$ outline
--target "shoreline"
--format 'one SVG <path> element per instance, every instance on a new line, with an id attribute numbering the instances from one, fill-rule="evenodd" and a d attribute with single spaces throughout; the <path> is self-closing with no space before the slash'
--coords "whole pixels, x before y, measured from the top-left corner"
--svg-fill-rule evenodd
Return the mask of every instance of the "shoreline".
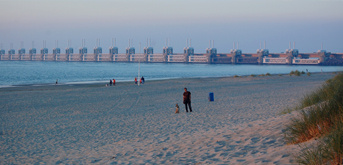
<path id="1" fill-rule="evenodd" d="M 40 87 L 61 86 L 80 86 L 78 87 L 87 86 L 99 86 L 108 84 L 109 85 L 108 81 L 86 81 L 82 82 L 74 82 L 58 83 L 57 85 L 54 83 L 31 84 L 27 84 L 9 85 L 0 85 L 0 91 L 3 89 L 11 88 L 11 89 L 28 87 L 29 88 Z M 161 81 L 178 80 L 199 79 L 210 79 L 231 78 L 238 78 L 253 77 L 250 75 L 234 75 L 232 76 L 209 77 L 195 77 L 183 78 L 179 77 L 173 78 L 168 78 L 154 79 L 146 80 L 146 82 L 156 82 Z M 272 74 L 268 75 L 264 74 L 261 76 L 263 74 L 257 75 L 256 73 L 255 77 L 263 77 L 284 76 L 289 76 L 289 74 Z M 133 84 L 135 85 L 133 80 L 126 80 L 120 81 L 116 81 L 116 84 Z M 338 71 L 336 72 L 310 72 L 312 76 L 312 74 L 326 74 L 324 73 L 333 74 L 338 73 L 343 71 Z M 302 76 L 308 76 L 306 75 L 299 75 Z"/>

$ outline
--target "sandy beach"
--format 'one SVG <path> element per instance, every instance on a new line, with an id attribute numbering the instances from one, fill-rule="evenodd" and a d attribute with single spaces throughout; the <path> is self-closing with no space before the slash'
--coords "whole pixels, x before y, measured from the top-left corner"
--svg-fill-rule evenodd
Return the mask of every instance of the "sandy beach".
<path id="1" fill-rule="evenodd" d="M 281 111 L 295 106 L 304 95 L 318 88 L 328 79 L 332 78 L 336 74 L 330 73 L 315 73 L 310 76 L 305 75 L 299 76 L 279 75 L 250 77 L 204 78 L 163 80 L 159 81 L 146 81 L 144 85 L 136 86 L 133 82 L 119 83 L 114 86 L 105 87 L 105 84 L 62 85 L 52 86 L 31 86 L 0 89 L 0 114 L 1 118 L 0 139 L 0 164 L 294 164 L 293 155 L 298 150 L 298 146 L 285 144 L 282 133 L 284 126 L 296 113 L 281 115 Z M 184 86 L 192 93 L 192 113 L 186 113 L 182 100 L 182 95 Z M 209 91 L 214 93 L 214 102 L 208 102 Z M 175 114 L 175 103 L 180 104 L 180 114 Z"/>

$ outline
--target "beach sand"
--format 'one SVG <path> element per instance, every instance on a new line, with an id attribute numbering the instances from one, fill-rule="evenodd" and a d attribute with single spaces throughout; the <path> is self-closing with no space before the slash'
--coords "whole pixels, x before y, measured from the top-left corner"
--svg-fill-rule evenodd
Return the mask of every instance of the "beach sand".
<path id="1" fill-rule="evenodd" d="M 105 84 L 98 84 L 68 85 L 4 88 L 0 88 L 0 114 L 1 118 L 0 139 L 0 164 L 290 164 L 294 163 L 293 156 L 299 148 L 295 145 L 286 145 L 282 133 L 290 119 L 295 113 L 281 115 L 280 112 L 288 108 L 294 107 L 305 94 L 313 91 L 318 88 L 328 79 L 332 78 L 336 74 L 330 73 L 316 73 L 309 76 L 305 75 L 299 76 L 279 75 L 250 77 L 208 78 L 178 79 L 158 81 L 149 81 L 138 87 L 133 82 L 119 83 L 114 86 L 105 87 Z M 184 86 L 192 93 L 192 113 L 186 113 L 182 100 L 182 95 Z M 209 91 L 214 93 L 214 102 L 208 102 Z M 180 104 L 180 114 L 175 114 L 175 103 Z"/>

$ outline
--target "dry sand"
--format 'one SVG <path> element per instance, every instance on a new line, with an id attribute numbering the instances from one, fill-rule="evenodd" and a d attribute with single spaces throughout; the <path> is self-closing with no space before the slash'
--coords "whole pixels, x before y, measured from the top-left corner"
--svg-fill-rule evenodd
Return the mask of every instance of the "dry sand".
<path id="1" fill-rule="evenodd" d="M 285 144 L 282 133 L 284 126 L 295 113 L 280 116 L 280 112 L 289 107 L 294 107 L 304 95 L 318 88 L 328 79 L 333 77 L 334 73 L 317 73 L 310 76 L 303 75 L 299 76 L 277 75 L 261 77 L 215 78 L 180 79 L 157 81 L 147 81 L 144 85 L 136 86 L 132 83 L 118 83 L 113 87 L 107 87 L 103 84 L 77 85 L 62 85 L 52 86 L 4 88 L 0 89 L 0 113 L 1 117 L 0 144 L 0 164 L 293 164 L 293 156 L 296 152 L 297 146 Z M 193 113 L 186 113 L 182 100 L 183 87 L 187 87 L 192 94 Z M 214 93 L 214 102 L 208 102 L 209 91 Z M 180 104 L 180 114 L 175 114 L 175 103 Z"/>

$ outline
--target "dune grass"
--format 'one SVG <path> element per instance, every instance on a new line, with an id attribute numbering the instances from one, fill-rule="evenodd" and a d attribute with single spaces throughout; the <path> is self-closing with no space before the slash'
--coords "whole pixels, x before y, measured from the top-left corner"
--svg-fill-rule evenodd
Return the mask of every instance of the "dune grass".
<path id="1" fill-rule="evenodd" d="M 302 146 L 303 150 L 298 156 L 296 160 L 296 162 L 300 164 L 313 165 L 318 165 L 325 164 L 328 160 L 327 161 L 328 156 L 326 155 L 327 151 L 325 151 L 325 149 L 322 143 L 319 143 L 316 147 L 310 146 Z"/>
<path id="2" fill-rule="evenodd" d="M 299 156 L 297 162 L 301 164 L 323 164 L 323 162 L 331 164 L 341 164 L 343 156 L 343 83 L 343 73 L 337 75 L 332 79 L 328 80 L 320 89 L 304 97 L 298 108 L 308 108 L 300 110 L 300 114 L 297 118 L 293 118 L 291 122 L 287 127 L 285 134 L 285 138 L 288 143 L 297 144 L 316 138 L 320 138 L 318 145 L 312 148 L 302 150 L 302 152 Z"/>
<path id="3" fill-rule="evenodd" d="M 339 122 L 339 124 L 335 126 L 333 130 L 326 136 L 318 140 L 317 144 L 313 146 L 310 146 L 302 147 L 302 151 L 298 156 L 295 161 L 300 164 L 314 165 L 329 164 L 342 164 L 343 152 L 343 124 Z"/>
<path id="4" fill-rule="evenodd" d="M 301 71 L 296 70 L 294 71 L 292 71 L 288 74 L 291 76 L 293 75 L 298 76 L 302 76 L 300 75 L 304 74 L 306 73 L 303 71 L 299 72 Z M 307 75 L 310 76 L 310 72 L 307 72 Z"/>

